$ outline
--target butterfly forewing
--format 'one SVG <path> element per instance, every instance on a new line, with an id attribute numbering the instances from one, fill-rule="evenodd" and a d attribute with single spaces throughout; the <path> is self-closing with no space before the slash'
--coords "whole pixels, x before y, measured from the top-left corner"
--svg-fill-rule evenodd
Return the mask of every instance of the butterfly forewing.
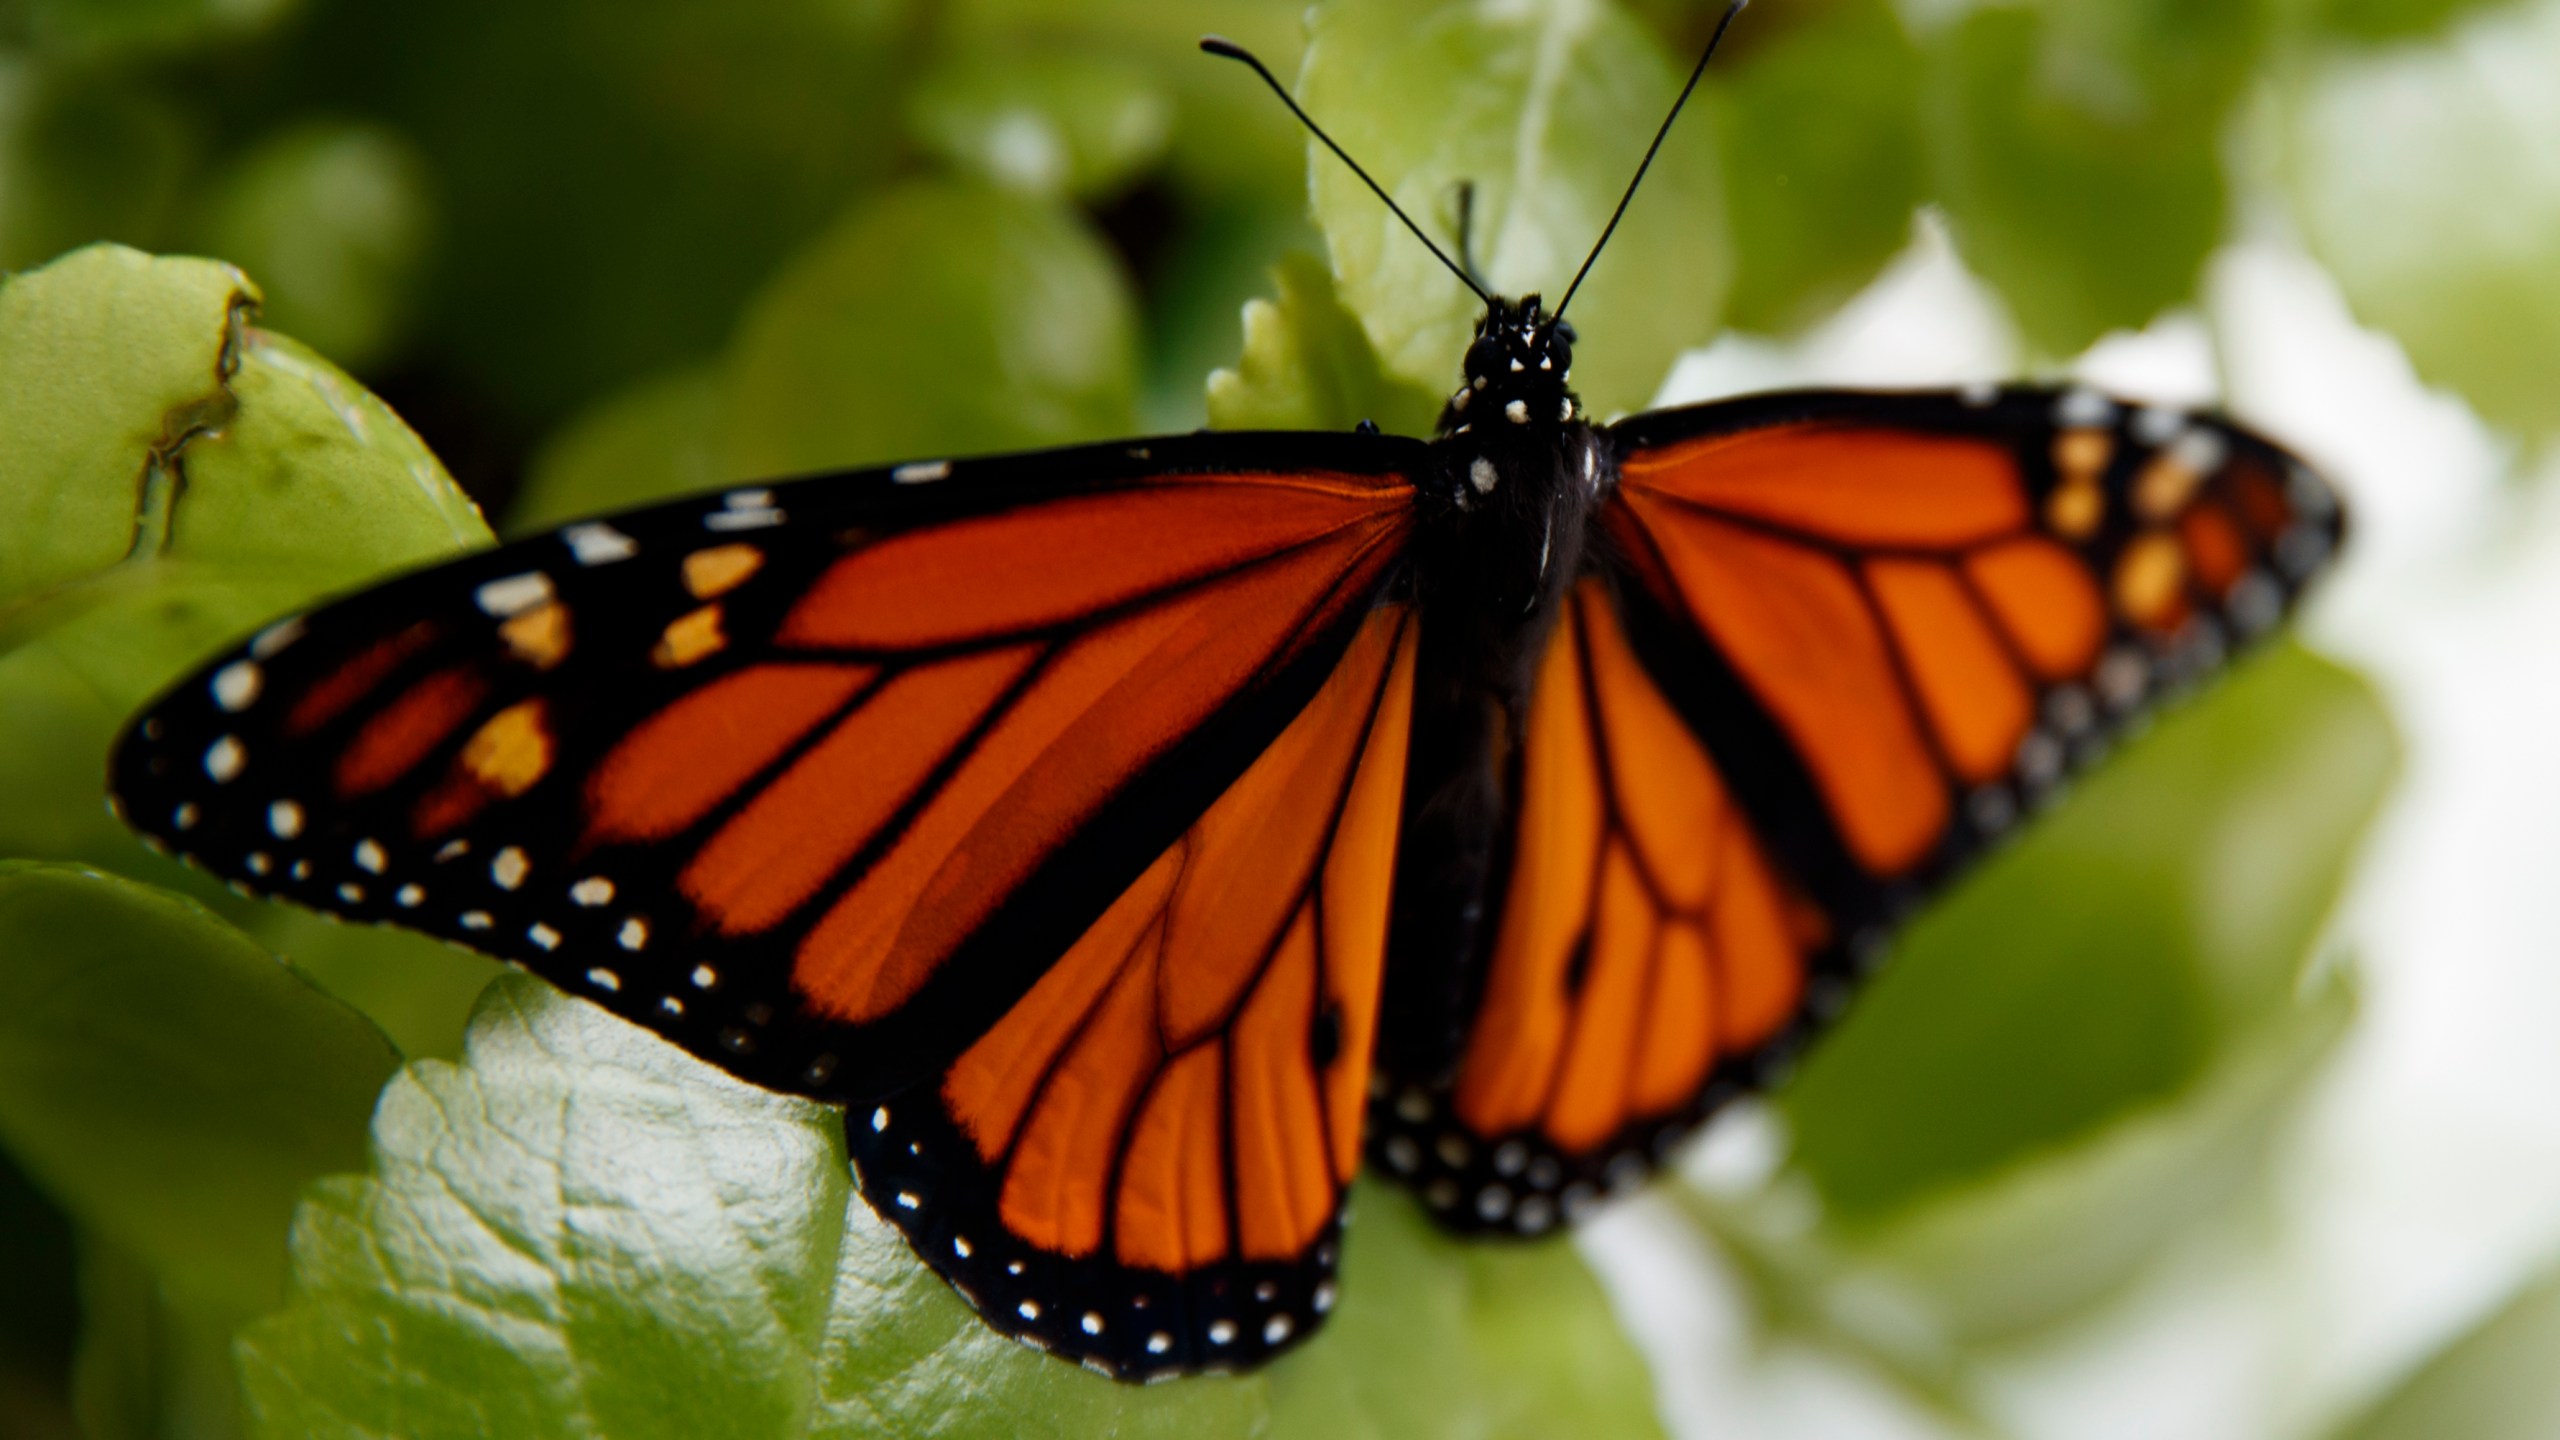
<path id="1" fill-rule="evenodd" d="M 402 924 L 519 962 L 758 1082 L 828 1098 L 875 1099 L 937 1072 L 1020 997 L 1286 727 L 1323 684 L 1401 560 L 1413 445 L 1379 437 L 1202 437 L 830 477 L 752 489 L 576 526 L 403 579 L 265 630 L 145 711 L 118 750 L 114 784 L 124 814 L 147 835 L 240 885 L 355 918 Z"/>

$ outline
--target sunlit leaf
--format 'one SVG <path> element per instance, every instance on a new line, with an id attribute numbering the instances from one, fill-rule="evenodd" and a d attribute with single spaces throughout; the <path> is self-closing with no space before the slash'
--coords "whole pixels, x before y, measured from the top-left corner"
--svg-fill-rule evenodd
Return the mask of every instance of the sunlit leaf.
<path id="1" fill-rule="evenodd" d="M 2287 92 L 2287 181 L 2306 241 L 2334 274 L 2360 318 L 2398 337 L 2423 377 L 2458 390 L 2492 421 L 2539 432 L 2560 423 L 2560 215 L 2560 92 L 2550 81 L 2560 62 L 2560 4 L 2539 0 L 2469 22 L 2439 44 L 2333 56 Z"/>
<path id="2" fill-rule="evenodd" d="M 104 809 L 106 758 L 112 739 L 133 709 L 214 648 L 323 594 L 487 538 L 477 514 L 416 437 L 381 403 L 305 346 L 245 323 L 254 290 L 230 267 L 97 246 L 0 286 L 0 544 L 0 790 L 0 854 L 82 860 L 190 892 L 283 950 L 288 932 L 311 942 L 325 972 L 353 983 L 406 1043 L 447 1044 L 487 967 L 416 940 L 356 929 L 316 938 L 306 921 L 231 897 L 205 878 L 147 854 Z"/>
<path id="3" fill-rule="evenodd" d="M 1924 196 L 1917 135 L 1917 55 L 1889 6 L 1878 0 L 1850 0 L 1739 58 L 1702 92 L 1717 117 L 1737 259 L 1728 311 L 1736 326 L 1769 331 L 1786 331 L 1820 317 L 1870 280 L 1908 241 L 1913 213 Z"/>
<path id="4" fill-rule="evenodd" d="M 2545 1275 L 2521 1287 L 2505 1304 L 2439 1351 L 2365 1413 L 2330 1433 L 2329 1440 L 2534 1440 L 2560 1431 L 2560 1382 L 2556 1382 L 2550 1359 L 2560 1345 L 2560 1283 Z"/>
<path id="5" fill-rule="evenodd" d="M 2113 328 L 2137 327 L 2194 292 L 2206 257 L 2221 237 L 2228 203 L 2220 153 L 2222 122 L 2246 76 L 2257 39 L 2254 7 L 2202 0 L 2157 5 L 2135 0 L 2089 0 L 2081 4 L 1977 9 L 1926 42 L 1922 101 L 1923 131 L 1936 199 L 1944 206 L 1964 260 L 2003 294 L 2027 336 L 2052 356 L 2071 355 Z"/>
<path id="6" fill-rule="evenodd" d="M 994 1336 L 851 1195 L 837 1112 L 739 1083 L 603 1012 L 520 976 L 489 991 L 462 1062 L 411 1065 L 386 1093 L 374 1126 L 374 1173 L 320 1186 L 296 1221 L 293 1303 L 245 1333 L 243 1373 L 260 1434 L 297 1438 L 398 1433 L 414 1440 L 495 1435 L 750 1436 L 1244 1434 L 1261 1406 L 1260 1381 L 1121 1387 Z"/>
<path id="7" fill-rule="evenodd" d="M 1359 320 L 1342 307 L 1322 262 L 1301 253 L 1284 259 L 1274 270 L 1277 298 L 1249 302 L 1243 310 L 1244 351 L 1235 366 L 1213 372 L 1207 386 L 1208 416 L 1214 428 L 1347 430 L 1368 419 L 1391 433 L 1428 436 L 1440 404 L 1435 392 L 1386 376 Z"/>
<path id="8" fill-rule="evenodd" d="M 977 453 L 1125 436 L 1134 427 L 1135 305 L 1116 261 L 1079 217 L 1054 204 L 987 187 L 927 184 L 891 191 L 854 212 L 799 255 L 750 308 L 727 365 L 725 469 L 733 475 L 771 475 L 948 453 L 955 443 Z"/>
<path id="9" fill-rule="evenodd" d="M 1105 196 L 1160 159 L 1170 138 L 1171 103 L 1144 67 L 1126 60 L 1079 51 L 1001 51 L 970 50 L 932 69 L 907 99 L 909 126 L 920 142 L 956 166 L 988 180 L 1043 195 Z"/>
<path id="10" fill-rule="evenodd" d="M 1327 1330 L 1259 1376 L 1117 1385 L 996 1335 L 851 1192 L 838 1112 L 743 1085 L 643 1031 L 525 977 L 508 977 L 485 995 L 461 1064 L 414 1063 L 388 1088 L 375 1120 L 372 1173 L 319 1186 L 295 1223 L 292 1302 L 244 1335 L 244 1375 L 260 1434 L 297 1437 L 396 1434 L 415 1440 L 498 1434 L 845 1436 L 1512 1436 L 1656 1434 L 1644 1371 L 1570 1245 L 1487 1248 L 1438 1235 L 1405 1196 L 1364 1188 L 1347 1242 L 1342 1297 Z"/>
<path id="11" fill-rule="evenodd" d="M 1472 250 L 1491 288 L 1503 294 L 1541 292 L 1553 307 L 1598 237 L 1682 78 L 1653 35 L 1606 0 L 1536 0 L 1496 7 L 1445 0 L 1343 0 L 1319 7 L 1298 88 L 1300 100 L 1454 259 L 1462 182 L 1474 186 Z M 1665 145 L 1633 206 L 1570 313 L 1584 341 L 1576 353 L 1575 385 L 1597 414 L 1636 409 L 1647 403 L 1677 352 L 1713 334 L 1733 269 L 1710 115 L 1687 116 Z M 1344 301 L 1361 319 L 1391 374 L 1435 391 L 1453 383 L 1481 305 L 1332 156 L 1316 154 L 1312 173 L 1316 206 Z"/>

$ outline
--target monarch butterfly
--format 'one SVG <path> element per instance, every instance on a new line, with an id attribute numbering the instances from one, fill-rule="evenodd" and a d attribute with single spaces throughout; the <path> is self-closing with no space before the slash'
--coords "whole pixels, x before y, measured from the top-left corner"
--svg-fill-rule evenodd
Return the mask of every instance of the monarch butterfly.
<path id="1" fill-rule="evenodd" d="M 998 1329 L 1124 1380 L 1254 1364 L 1307 1337 L 1332 1307 L 1344 1193 L 1365 1157 L 1457 1230 L 1536 1236 L 1638 1181 L 1728 1097 L 1770 1082 L 1881 958 L 1894 927 L 2144 712 L 2274 626 L 2341 537 L 2330 489 L 2283 450 L 2213 417 L 2122 405 L 2085 388 L 1765 395 L 1593 424 L 1572 392 L 1570 305 L 1486 295 L 1485 311 L 1432 441 L 1362 432 L 1201 434 L 779 481 L 584 522 L 409 575 L 265 628 L 153 702 L 118 741 L 111 791 L 141 835 L 254 892 L 448 938 L 525 966 L 753 1082 L 842 1104 L 862 1193 Z"/>

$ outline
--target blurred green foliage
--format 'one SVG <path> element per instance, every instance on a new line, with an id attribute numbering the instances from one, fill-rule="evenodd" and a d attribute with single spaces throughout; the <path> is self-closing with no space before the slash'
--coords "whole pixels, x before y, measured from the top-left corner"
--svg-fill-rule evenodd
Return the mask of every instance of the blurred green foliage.
<path id="1" fill-rule="evenodd" d="M 124 714 L 198 655 L 281 609 L 488 538 L 463 486 L 512 530 L 762 474 L 1199 425 L 1425 428 L 1454 368 L 1472 303 L 1245 74 L 1191 48 L 1203 30 L 1253 45 L 1427 228 L 1450 238 L 1471 183 L 1474 252 L 1494 284 L 1558 297 L 1719 7 L 1696 0 L 1333 0 L 741 0 L 0 0 L 0 269 L 0 500 L 0 860 L 1 958 L 0 1137 L 15 1167 L 69 1219 L 0 1232 L 0 1274 L 59 1274 L 61 1236 L 77 1235 L 83 1319 L 72 1399 L 15 1399 L 72 1324 L 0 1326 L 0 1431 L 43 1434 L 72 1403 L 95 1439 L 246 1433 L 1015 1433 L 1646 1433 L 1643 1368 L 1569 1246 L 1480 1250 L 1436 1237 L 1397 1194 L 1365 1188 L 1333 1332 L 1260 1377 L 1125 1392 L 995 1341 L 846 1194 L 839 1142 L 817 1111 L 741 1089 L 637 1033 L 438 945 L 246 902 L 144 852 L 99 807 L 103 753 Z M 2527 436 L 2560 423 L 2560 172 L 2547 161 L 2560 0 L 1766 0 L 1746 16 L 1576 307 L 1584 393 L 1603 411 L 1643 406 L 1674 355 L 1732 326 L 1781 334 L 1821 319 L 1882 269 L 1929 206 L 2046 360 L 2191 300 L 2208 255 L 2254 206 L 2276 208 L 2426 375 Z M 1914 930 L 1895 969 L 1780 1102 L 1795 1150 L 1765 1194 L 1690 1196 L 1692 1211 L 1751 1277 L 1772 1323 L 1818 1332 L 1924 1387 L 1954 1384 L 1965 1348 L 2073 1313 L 2132 1273 L 2198 1205 L 2246 1180 L 2269 1127 L 2348 1021 L 2353 992 L 2306 949 L 2394 763 L 2389 728 L 2359 682 L 2283 650 L 2153 736 Z M 1857 1332 L 1838 1299 L 1883 1276 L 1935 1322 L 1935 1349 Z M 2532 1297 L 2449 1371 L 2542 1326 Z"/>

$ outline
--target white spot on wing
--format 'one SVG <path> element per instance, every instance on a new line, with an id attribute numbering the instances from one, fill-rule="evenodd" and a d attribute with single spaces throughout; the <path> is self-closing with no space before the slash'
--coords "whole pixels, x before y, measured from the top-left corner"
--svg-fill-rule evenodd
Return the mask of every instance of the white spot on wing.
<path id="1" fill-rule="evenodd" d="M 576 561 L 583 566 L 606 564 L 626 559 L 638 552 L 636 541 L 606 523 L 590 522 L 567 527 L 560 532 L 561 538 L 570 548 Z"/>
<path id="2" fill-rule="evenodd" d="M 300 806 L 291 800 L 278 800 L 269 806 L 269 828 L 276 837 L 282 839 L 292 839 L 297 837 L 303 829 L 304 815 Z"/>
<path id="3" fill-rule="evenodd" d="M 773 506 L 773 491 L 763 488 L 746 488 L 729 492 L 723 497 L 725 508 L 705 515 L 703 521 L 705 528 L 715 531 L 726 532 L 770 527 L 783 521 L 783 513 Z"/>
<path id="4" fill-rule="evenodd" d="M 245 764 L 245 749 L 235 736 L 226 735 L 219 738 L 206 750 L 203 761 L 204 768 L 209 777 L 217 783 L 227 783 L 238 776 Z"/>
<path id="5" fill-rule="evenodd" d="M 2056 403 L 2054 417 L 2057 424 L 2071 428 L 2105 425 L 2113 420 L 2117 408 L 2113 402 L 2097 392 L 2084 386 L 2076 386 L 2064 392 Z"/>
<path id="6" fill-rule="evenodd" d="M 894 483 L 905 484 L 923 483 L 943 479 L 949 476 L 952 468 L 950 462 L 946 460 L 901 464 L 890 473 Z"/>
<path id="7" fill-rule="evenodd" d="M 615 894 L 615 887 L 609 879 L 601 876 L 593 876 L 581 880 L 570 887 L 569 894 L 574 903 L 584 907 L 597 907 L 609 903 Z"/>
<path id="8" fill-rule="evenodd" d="M 243 660 L 225 666 L 213 676 L 210 687 L 217 704 L 225 711 L 236 713 L 247 708 L 256 700 L 262 686 L 262 673 L 255 662 Z"/>
<path id="9" fill-rule="evenodd" d="M 491 879 L 503 889 L 514 890 L 520 886 L 529 870 L 529 863 L 523 851 L 512 845 L 501 850 L 491 863 Z"/>
<path id="10" fill-rule="evenodd" d="M 360 841 L 354 848 L 354 859 L 359 868 L 378 875 L 384 873 L 387 863 L 387 855 L 378 842 L 369 837 Z"/>
<path id="11" fill-rule="evenodd" d="M 2202 426 L 2183 431 L 2169 447 L 2169 455 L 2173 462 L 2199 475 L 2210 475 L 2221 467 L 2227 455 L 2227 444 L 2219 433 Z"/>
<path id="12" fill-rule="evenodd" d="M 270 659 L 302 636 L 305 627 L 301 617 L 297 616 L 276 623 L 261 631 L 250 643 L 250 653 L 259 660 Z"/>
<path id="13" fill-rule="evenodd" d="M 498 618 L 510 617 L 552 599 L 554 591 L 549 577 L 537 570 L 484 583 L 475 590 L 475 601 L 485 613 Z"/>
<path id="14" fill-rule="evenodd" d="M 1479 494 L 1488 494 L 1497 486 L 1498 474 L 1496 468 L 1488 458 L 1480 456 L 1471 461 L 1469 472 L 1470 483 Z"/>
<path id="15" fill-rule="evenodd" d="M 626 918 L 618 933 L 617 939 L 622 948 L 635 952 L 641 950 L 647 942 L 648 932 L 646 923 L 638 917 Z"/>

